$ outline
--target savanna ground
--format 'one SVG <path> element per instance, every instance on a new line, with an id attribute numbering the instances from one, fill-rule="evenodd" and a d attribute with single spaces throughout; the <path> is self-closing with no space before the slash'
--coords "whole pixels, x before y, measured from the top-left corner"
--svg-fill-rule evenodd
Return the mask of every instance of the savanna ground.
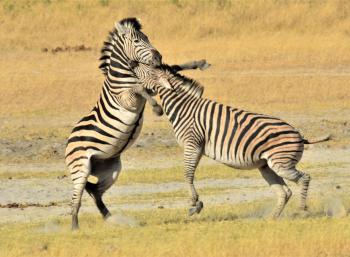
<path id="1" fill-rule="evenodd" d="M 115 1 L 102 0 L 98 1 L 11 1 L 1 0 L 0 5 L 0 248 L 0 256 L 282 256 L 350 256 L 350 188 L 350 3 L 346 1 L 239 1 Z M 299 168 L 310 173 L 313 179 L 310 190 L 310 213 L 306 217 L 296 212 L 298 188 L 291 184 L 294 196 L 280 221 L 265 220 L 275 201 L 274 195 L 256 171 L 238 171 L 226 167 L 204 158 L 196 175 L 199 192 L 205 206 L 201 214 L 191 218 L 187 217 L 188 194 L 183 180 L 181 149 L 177 146 L 168 123 L 164 117 L 155 117 L 147 105 L 145 124 L 138 142 L 122 156 L 123 171 L 117 184 L 106 193 L 105 200 L 114 215 L 108 223 L 102 221 L 91 199 L 85 195 L 80 217 L 81 231 L 70 233 L 69 201 L 71 185 L 65 169 L 63 155 L 66 138 L 75 122 L 90 110 L 97 98 L 104 78 L 98 68 L 99 48 L 115 21 L 128 16 L 140 17 L 146 33 L 155 47 L 162 53 L 164 62 L 171 64 L 205 58 L 213 65 L 209 70 L 185 72 L 205 85 L 205 96 L 239 108 L 275 115 L 286 120 L 299 129 L 306 138 L 314 138 L 320 135 L 333 134 L 333 141 L 312 146 L 306 150 Z"/>

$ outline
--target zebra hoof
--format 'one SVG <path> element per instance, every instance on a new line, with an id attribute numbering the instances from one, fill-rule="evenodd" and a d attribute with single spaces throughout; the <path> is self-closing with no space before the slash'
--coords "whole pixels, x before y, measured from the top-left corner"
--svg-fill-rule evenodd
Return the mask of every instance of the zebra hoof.
<path id="1" fill-rule="evenodd" d="M 156 114 L 158 116 L 162 116 L 163 114 L 163 110 L 161 106 L 157 105 L 158 106 L 154 106 L 152 110 L 154 114 Z"/>
<path id="2" fill-rule="evenodd" d="M 198 63 L 198 67 L 200 70 L 204 70 L 210 67 L 212 65 L 208 63 L 207 62 L 204 58 L 202 61 L 201 59 Z"/>
<path id="3" fill-rule="evenodd" d="M 103 218 L 105 221 L 112 216 L 110 212 L 108 211 L 104 216 L 103 214 Z"/>
<path id="4" fill-rule="evenodd" d="M 190 208 L 189 211 L 189 216 L 191 216 L 195 214 L 195 213 L 199 214 L 203 208 L 203 206 L 204 206 L 202 201 L 197 201 L 195 206 Z"/>
<path id="5" fill-rule="evenodd" d="M 204 206 L 203 202 L 201 201 L 197 201 L 196 203 L 197 213 L 200 213 Z"/>
<path id="6" fill-rule="evenodd" d="M 195 207 L 191 207 L 188 212 L 188 215 L 191 216 L 195 214 L 196 212 L 197 214 L 197 208 Z"/>

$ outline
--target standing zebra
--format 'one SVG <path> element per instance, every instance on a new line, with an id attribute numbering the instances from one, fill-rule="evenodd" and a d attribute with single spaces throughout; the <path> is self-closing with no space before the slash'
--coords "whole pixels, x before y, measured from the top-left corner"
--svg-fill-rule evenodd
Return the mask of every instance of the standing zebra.
<path id="1" fill-rule="evenodd" d="M 91 112 L 77 123 L 68 139 L 66 150 L 66 164 L 69 169 L 73 183 L 72 206 L 72 229 L 78 229 L 78 213 L 84 188 L 91 195 L 103 217 L 107 218 L 111 215 L 102 200 L 102 196 L 107 189 L 111 187 L 117 179 L 121 169 L 120 155 L 134 143 L 140 132 L 143 122 L 143 116 L 145 104 L 145 99 L 152 105 L 155 113 L 161 115 L 162 111 L 154 99 L 149 96 L 144 88 L 137 83 L 137 79 L 129 63 L 143 63 L 153 66 L 161 65 L 161 55 L 150 43 L 146 35 L 141 32 L 141 26 L 136 18 L 128 18 L 116 23 L 114 30 L 110 34 L 102 49 L 101 63 L 100 68 L 105 75 L 105 79 L 100 97 Z M 203 60 L 174 66 L 177 70 L 203 68 L 207 67 L 207 63 Z"/>
<path id="2" fill-rule="evenodd" d="M 297 170 L 295 166 L 301 159 L 305 144 L 320 142 L 328 139 L 312 142 L 305 140 L 296 129 L 280 119 L 271 116 L 249 112 L 221 104 L 211 100 L 202 98 L 203 88 L 199 83 L 176 73 L 171 67 L 164 65 L 158 68 L 153 68 L 140 63 L 134 70 L 143 86 L 158 93 L 164 110 L 173 127 L 177 141 L 184 149 L 185 178 L 189 185 L 192 203 L 189 211 L 189 215 L 200 212 L 204 204 L 201 202 L 194 186 L 194 173 L 202 155 L 206 156 L 232 167 L 240 169 L 249 169 L 258 168 L 266 182 L 276 191 L 278 198 L 277 204 L 271 214 L 272 218 L 278 218 L 293 193 L 283 179 L 295 182 L 301 186 L 300 210 L 306 210 L 306 200 L 310 179 L 309 175 Z"/>

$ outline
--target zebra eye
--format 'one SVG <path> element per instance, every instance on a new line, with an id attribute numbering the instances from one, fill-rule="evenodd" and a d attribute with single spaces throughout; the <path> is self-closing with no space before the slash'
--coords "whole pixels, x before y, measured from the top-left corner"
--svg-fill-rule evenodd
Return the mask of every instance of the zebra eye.
<path id="1" fill-rule="evenodd" d="M 139 43 L 140 42 L 137 38 L 136 40 L 135 38 L 134 43 Z"/>

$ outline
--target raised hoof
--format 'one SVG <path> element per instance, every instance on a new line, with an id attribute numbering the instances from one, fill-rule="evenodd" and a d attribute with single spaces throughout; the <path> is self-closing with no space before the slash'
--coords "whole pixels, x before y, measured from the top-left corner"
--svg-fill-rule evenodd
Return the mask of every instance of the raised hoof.
<path id="1" fill-rule="evenodd" d="M 190 208 L 189 211 L 189 216 L 191 216 L 195 214 L 196 212 L 197 214 L 200 213 L 203 208 L 203 206 L 204 206 L 202 201 L 197 201 L 196 204 L 196 206 Z"/>
<path id="2" fill-rule="evenodd" d="M 188 212 L 188 215 L 191 216 L 195 214 L 196 212 L 197 214 L 197 208 L 195 207 L 191 207 Z"/>
<path id="3" fill-rule="evenodd" d="M 204 70 L 210 67 L 211 65 L 212 64 L 207 63 L 205 59 L 201 60 L 198 62 L 198 67 L 200 70 Z"/>
<path id="4" fill-rule="evenodd" d="M 103 216 L 103 218 L 105 221 L 109 218 L 111 217 L 111 213 L 109 212 Z"/>
<path id="5" fill-rule="evenodd" d="M 158 116 L 162 116 L 163 114 L 163 110 L 161 106 L 157 105 L 158 106 L 154 106 L 152 110 L 154 114 L 156 114 Z"/>

